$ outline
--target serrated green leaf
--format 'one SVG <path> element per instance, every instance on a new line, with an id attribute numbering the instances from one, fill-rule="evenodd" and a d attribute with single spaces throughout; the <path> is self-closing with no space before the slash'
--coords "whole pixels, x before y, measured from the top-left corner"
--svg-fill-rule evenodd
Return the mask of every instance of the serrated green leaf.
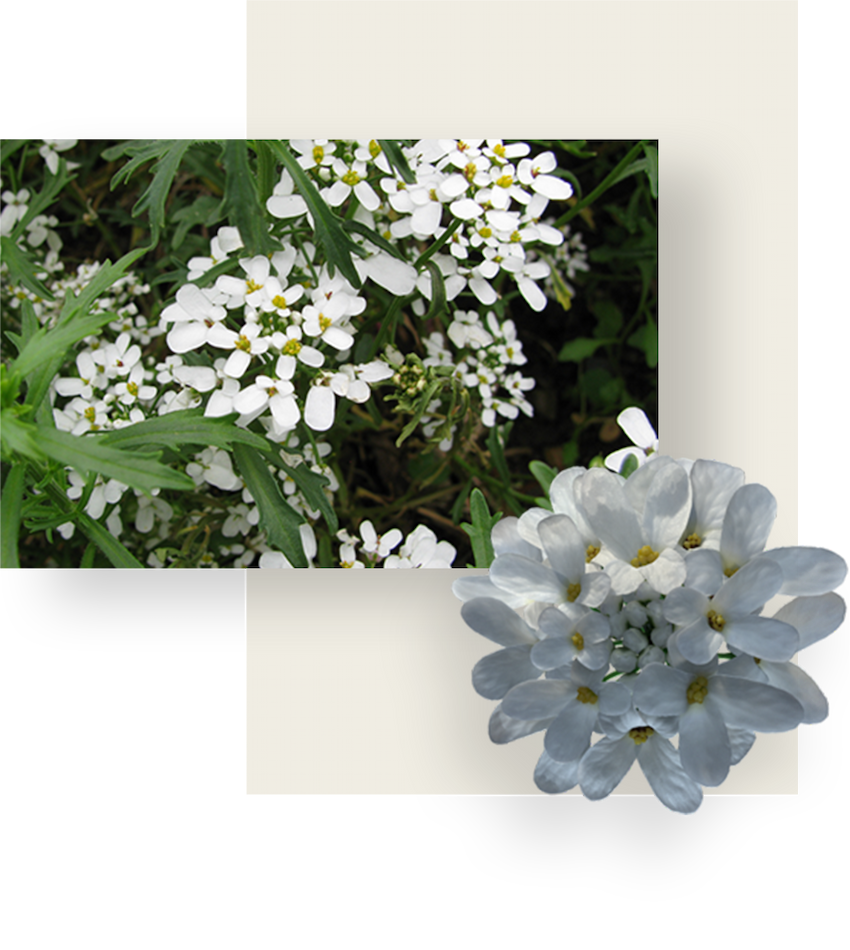
<path id="1" fill-rule="evenodd" d="M 367 252 L 352 241 L 344 231 L 339 217 L 333 213 L 297 161 L 285 143 L 280 141 L 269 141 L 269 146 L 278 156 L 291 176 L 296 187 L 306 202 L 314 223 L 316 240 L 322 245 L 329 264 L 337 268 L 355 289 L 361 288 L 361 281 L 353 262 L 351 255 L 368 256 Z"/>
<path id="2" fill-rule="evenodd" d="M 149 446 L 156 448 L 174 448 L 187 444 L 220 447 L 228 450 L 236 443 L 242 443 L 261 450 L 269 448 L 269 443 L 259 435 L 235 425 L 236 414 L 215 418 L 204 417 L 202 408 L 198 407 L 151 418 L 120 429 L 116 429 L 95 438 L 103 445 L 126 447 Z"/>
<path id="3" fill-rule="evenodd" d="M 265 208 L 259 201 L 256 178 L 249 164 L 247 142 L 240 140 L 226 140 L 223 146 L 223 160 L 227 172 L 222 206 L 228 218 L 238 229 L 244 245 L 244 256 L 251 256 L 270 253 L 278 248 L 278 243 L 270 236 Z"/>
<path id="4" fill-rule="evenodd" d="M 64 465 L 71 466 L 82 474 L 96 472 L 107 478 L 114 478 L 126 485 L 148 492 L 158 489 L 194 490 L 194 482 L 189 476 L 163 465 L 150 455 L 119 450 L 86 436 L 77 436 L 45 426 L 34 427 L 36 443 L 43 454 Z"/>
<path id="5" fill-rule="evenodd" d="M 399 174 L 405 183 L 411 185 L 416 183 L 416 179 L 406 159 L 400 146 L 397 142 L 390 140 L 378 140 L 378 143 L 385 154 L 390 164 Z"/>
<path id="6" fill-rule="evenodd" d="M 4 235 L 0 239 L 0 249 L 2 253 L 2 259 L 9 269 L 9 275 L 13 283 L 20 283 L 37 296 L 43 299 L 53 301 L 53 295 L 40 279 L 36 275 L 36 268 L 41 269 L 41 265 L 37 265 L 35 261 L 8 236 Z"/>
<path id="7" fill-rule="evenodd" d="M 616 339 L 601 339 L 577 338 L 566 343 L 562 348 L 557 358 L 563 362 L 579 362 L 593 355 L 598 348 L 603 345 L 616 343 Z"/>
<path id="8" fill-rule="evenodd" d="M 306 520 L 288 504 L 281 492 L 278 480 L 271 475 L 265 458 L 256 450 L 246 445 L 237 444 L 232 451 L 236 465 L 260 511 L 260 525 L 266 532 L 270 544 L 282 552 L 295 568 L 304 568 L 308 566 L 300 537 L 299 526 Z"/>
<path id="9" fill-rule="evenodd" d="M 186 150 L 193 144 L 191 140 L 176 140 L 171 142 L 152 168 L 153 178 L 147 189 L 140 197 L 133 209 L 133 215 L 140 215 L 147 210 L 151 231 L 151 244 L 155 245 L 158 241 L 161 228 L 165 225 L 166 218 L 165 205 L 175 177 Z"/>

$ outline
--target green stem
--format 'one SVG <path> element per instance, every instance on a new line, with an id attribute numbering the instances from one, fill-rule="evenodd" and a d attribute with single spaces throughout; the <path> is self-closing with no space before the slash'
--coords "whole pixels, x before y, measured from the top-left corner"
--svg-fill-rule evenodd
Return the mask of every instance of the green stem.
<path id="1" fill-rule="evenodd" d="M 584 198 L 576 203 L 572 208 L 558 219 L 555 226 L 560 228 L 590 205 L 614 183 L 620 174 L 631 162 L 642 149 L 647 140 L 641 140 L 629 151 L 625 157 L 605 179 L 591 192 Z"/>

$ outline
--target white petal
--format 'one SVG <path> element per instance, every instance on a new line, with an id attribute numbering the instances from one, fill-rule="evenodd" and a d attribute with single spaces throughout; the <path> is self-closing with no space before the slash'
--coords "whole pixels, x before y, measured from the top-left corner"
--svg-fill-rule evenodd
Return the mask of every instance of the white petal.
<path id="1" fill-rule="evenodd" d="M 496 652 L 482 658 L 474 667 L 472 676 L 473 686 L 480 695 L 488 699 L 502 699 L 510 689 L 519 684 L 536 678 L 541 673 L 531 662 L 529 656 L 530 650 L 529 646 L 514 646 Z"/>
<path id="2" fill-rule="evenodd" d="M 679 723 L 679 754 L 682 766 L 691 778 L 702 785 L 718 786 L 726 779 L 731 763 L 731 746 L 721 711 L 712 703 L 706 701 L 702 703 L 696 702 L 690 705 L 686 714 L 681 717 Z"/>
<path id="3" fill-rule="evenodd" d="M 579 765 L 579 780 L 583 794 L 591 800 L 598 800 L 607 797 L 620 783 L 635 761 L 636 755 L 636 744 L 629 738 L 613 739 L 607 737 L 600 740 L 585 753 Z"/>
<path id="4" fill-rule="evenodd" d="M 661 802 L 669 808 L 680 813 L 691 813 L 697 809 L 702 802 L 703 794 L 699 785 L 689 777 L 682 767 L 678 753 L 669 740 L 659 735 L 655 734 L 637 748 L 638 763 L 654 792 Z"/>
<path id="5" fill-rule="evenodd" d="M 309 389 L 306 401 L 304 413 L 304 422 L 315 431 L 326 431 L 332 427 L 335 415 L 335 395 L 329 387 L 323 386 L 314 386 Z"/>
<path id="6" fill-rule="evenodd" d="M 800 650 L 822 639 L 836 630 L 844 621 L 846 609 L 843 599 L 833 591 L 814 597 L 797 597 L 781 608 L 775 615 L 774 619 L 790 624 L 800 633 Z"/>

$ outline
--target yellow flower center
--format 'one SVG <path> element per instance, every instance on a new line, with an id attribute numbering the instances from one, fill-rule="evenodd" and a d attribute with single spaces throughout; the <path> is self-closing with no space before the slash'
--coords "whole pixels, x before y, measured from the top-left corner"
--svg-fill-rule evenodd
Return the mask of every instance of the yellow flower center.
<path id="1" fill-rule="evenodd" d="M 319 146 L 314 146 L 312 153 L 315 164 L 320 164 L 324 157 L 324 151 L 323 147 Z"/>
<path id="2" fill-rule="evenodd" d="M 725 619 L 714 610 L 712 609 L 707 612 L 707 619 L 710 627 L 717 632 L 722 632 L 725 625 Z"/>
<path id="3" fill-rule="evenodd" d="M 644 545 L 638 550 L 637 555 L 631 562 L 632 567 L 638 568 L 653 563 L 659 556 L 659 552 L 655 552 L 649 545 Z"/>
<path id="4" fill-rule="evenodd" d="M 588 545 L 586 552 L 585 563 L 590 563 L 600 552 L 600 548 L 591 544 L 592 545 Z"/>
<path id="5" fill-rule="evenodd" d="M 382 150 L 380 145 L 378 144 L 376 140 L 370 140 L 368 148 L 370 155 L 374 159 L 380 154 Z"/>
<path id="6" fill-rule="evenodd" d="M 646 742 L 650 736 L 654 734 L 654 728 L 647 726 L 630 728 L 628 735 L 629 735 L 637 746 Z"/>
<path id="7" fill-rule="evenodd" d="M 500 187 L 505 189 L 509 188 L 512 184 L 512 175 L 506 174 L 501 176 L 496 180 L 495 184 Z"/>
<path id="8" fill-rule="evenodd" d="M 497 156 L 501 158 L 505 158 L 506 152 L 505 146 L 502 144 L 498 144 L 493 147 L 493 151 Z"/>
<path id="9" fill-rule="evenodd" d="M 240 335 L 234 344 L 236 349 L 241 350 L 245 352 L 251 352 L 251 341 L 245 335 Z"/>
<path id="10" fill-rule="evenodd" d="M 571 603 L 575 602 L 575 601 L 581 593 L 581 587 L 580 583 L 568 584 L 567 591 L 567 601 Z"/>
<path id="11" fill-rule="evenodd" d="M 708 692 L 708 681 L 706 677 L 702 676 L 698 676 L 692 681 L 687 690 L 687 702 L 690 704 L 698 703 L 702 704 Z"/>
<path id="12" fill-rule="evenodd" d="M 580 686 L 577 691 L 577 699 L 581 702 L 587 704 L 596 704 L 598 699 L 597 694 L 585 686 Z"/>
<path id="13" fill-rule="evenodd" d="M 470 162 L 464 168 L 463 172 L 464 176 L 468 181 L 472 182 L 477 172 L 477 169 L 474 163 Z"/>
<path id="14" fill-rule="evenodd" d="M 348 171 L 343 175 L 341 180 L 348 186 L 353 187 L 357 185 L 361 181 L 359 174 L 352 169 Z"/>
<path id="15" fill-rule="evenodd" d="M 482 238 L 487 239 L 492 236 L 492 229 L 486 226 L 479 229 L 479 234 Z"/>
<path id="16" fill-rule="evenodd" d="M 700 547 L 702 540 L 698 534 L 692 532 L 682 543 L 683 547 L 688 550 Z"/>
<path id="17" fill-rule="evenodd" d="M 246 293 L 248 294 L 253 293 L 261 289 L 263 285 L 256 282 L 250 278 L 246 282 Z"/>
<path id="18" fill-rule="evenodd" d="M 571 641 L 578 651 L 584 649 L 584 639 L 581 633 L 575 632 L 571 638 Z"/>
<path id="19" fill-rule="evenodd" d="M 724 569 L 724 574 L 727 578 L 731 578 L 737 571 L 739 567 L 729 567 Z"/>
<path id="20" fill-rule="evenodd" d="M 96 412 L 94 407 L 87 407 L 83 413 L 84 417 L 92 424 L 95 420 L 96 416 Z"/>
<path id="21" fill-rule="evenodd" d="M 272 300 L 272 304 L 279 309 L 286 309 L 287 303 L 285 297 L 281 295 L 276 295 Z"/>
<path id="22" fill-rule="evenodd" d="M 297 356 L 303 345 L 297 340 L 291 338 L 283 347 L 281 351 L 283 355 Z"/>
<path id="23" fill-rule="evenodd" d="M 332 320 L 323 314 L 319 314 L 319 325 L 322 332 L 328 329 L 332 325 Z"/>
<path id="24" fill-rule="evenodd" d="M 138 396 L 138 388 L 137 384 L 133 382 L 129 382 L 127 385 L 127 389 L 128 393 L 134 397 Z"/>
<path id="25" fill-rule="evenodd" d="M 522 239 L 519 231 L 515 230 L 510 237 L 510 241 L 514 243 L 519 243 Z"/>

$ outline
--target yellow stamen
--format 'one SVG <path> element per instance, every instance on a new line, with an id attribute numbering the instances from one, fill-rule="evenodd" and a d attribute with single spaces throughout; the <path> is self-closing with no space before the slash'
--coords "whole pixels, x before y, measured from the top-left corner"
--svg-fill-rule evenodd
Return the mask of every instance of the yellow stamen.
<path id="1" fill-rule="evenodd" d="M 650 736 L 654 734 L 654 728 L 647 726 L 631 728 L 628 734 L 632 739 L 636 745 L 644 744 Z"/>
<path id="2" fill-rule="evenodd" d="M 581 702 L 587 704 L 596 704 L 598 700 L 597 694 L 585 686 L 580 686 L 577 691 L 577 699 Z"/>
<path id="3" fill-rule="evenodd" d="M 659 552 L 655 552 L 649 545 L 644 545 L 638 550 L 637 555 L 631 562 L 632 567 L 638 568 L 653 563 L 659 556 Z"/>
<path id="4" fill-rule="evenodd" d="M 689 704 L 697 703 L 702 704 L 708 692 L 708 681 L 706 677 L 702 676 L 698 676 L 692 681 L 687 690 L 686 698 Z"/>

